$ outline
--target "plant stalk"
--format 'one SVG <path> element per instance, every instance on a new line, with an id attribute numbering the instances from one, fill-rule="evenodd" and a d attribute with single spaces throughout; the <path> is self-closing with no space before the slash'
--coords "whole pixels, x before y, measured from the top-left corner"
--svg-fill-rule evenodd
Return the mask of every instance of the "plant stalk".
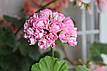
<path id="1" fill-rule="evenodd" d="M 63 51 L 65 55 L 65 58 L 63 59 L 65 59 L 71 63 L 73 65 L 74 65 L 74 61 L 70 58 L 69 57 L 65 48 L 66 47 L 62 47 Z"/>
<path id="2" fill-rule="evenodd" d="M 54 48 L 51 48 L 52 56 L 53 58 L 54 56 Z"/>

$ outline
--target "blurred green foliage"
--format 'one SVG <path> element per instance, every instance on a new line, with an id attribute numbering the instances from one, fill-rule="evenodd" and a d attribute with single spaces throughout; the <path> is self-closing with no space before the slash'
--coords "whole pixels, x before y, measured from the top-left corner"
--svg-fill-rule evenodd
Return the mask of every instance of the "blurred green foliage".
<path id="1" fill-rule="evenodd" d="M 75 71 L 89 71 L 85 66 L 81 66 L 79 65 L 80 66 L 76 66 L 74 70 Z"/>
<path id="2" fill-rule="evenodd" d="M 102 43 L 98 42 L 94 42 L 90 47 L 89 49 L 90 55 L 89 60 L 96 62 L 103 62 L 102 57 L 101 59 L 101 54 L 107 54 L 107 44 Z"/>
<path id="3" fill-rule="evenodd" d="M 36 46 L 29 46 L 28 42 L 23 37 L 18 40 L 16 40 L 16 37 L 9 28 L 5 27 L 0 27 L 0 71 L 30 71 L 30 67 L 38 58 L 39 60 L 40 54 L 39 48 L 35 45 Z"/>

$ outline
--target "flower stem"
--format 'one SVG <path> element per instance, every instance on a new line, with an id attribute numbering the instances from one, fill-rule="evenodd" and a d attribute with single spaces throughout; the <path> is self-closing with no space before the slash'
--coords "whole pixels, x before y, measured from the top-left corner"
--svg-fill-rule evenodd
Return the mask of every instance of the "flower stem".
<path id="1" fill-rule="evenodd" d="M 69 57 L 67 53 L 67 49 L 66 51 L 65 47 L 62 47 L 65 57 L 64 59 L 65 59 L 71 63 L 73 65 L 74 65 L 74 61 L 70 58 Z"/>
<path id="2" fill-rule="evenodd" d="M 51 48 L 52 56 L 53 58 L 54 56 L 54 48 Z"/>
<path id="3" fill-rule="evenodd" d="M 52 1 L 43 6 L 34 13 L 36 13 L 41 12 L 39 11 L 45 8 L 56 1 L 57 0 L 52 0 Z M 24 24 L 22 24 L 18 29 L 15 34 L 16 36 L 19 31 L 20 31 Z M 32 16 L 31 14 L 30 18 Z"/>
<path id="4" fill-rule="evenodd" d="M 38 10 L 34 13 L 36 13 L 48 6 L 56 1 L 57 0 L 54 0 L 50 2 L 43 6 Z"/>

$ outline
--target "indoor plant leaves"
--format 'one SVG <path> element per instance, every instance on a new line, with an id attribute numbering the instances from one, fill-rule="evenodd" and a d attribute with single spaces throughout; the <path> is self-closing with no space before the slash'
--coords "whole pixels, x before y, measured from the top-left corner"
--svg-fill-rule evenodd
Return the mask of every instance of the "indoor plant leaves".
<path id="1" fill-rule="evenodd" d="M 68 67 L 66 63 L 62 60 L 60 60 L 56 58 L 48 56 L 47 56 L 43 58 L 42 58 L 39 63 L 37 63 L 33 65 L 32 66 L 32 71 L 68 71 Z"/>
<path id="2" fill-rule="evenodd" d="M 80 66 L 76 66 L 74 71 L 89 71 L 86 67 L 82 66 L 78 65 Z"/>

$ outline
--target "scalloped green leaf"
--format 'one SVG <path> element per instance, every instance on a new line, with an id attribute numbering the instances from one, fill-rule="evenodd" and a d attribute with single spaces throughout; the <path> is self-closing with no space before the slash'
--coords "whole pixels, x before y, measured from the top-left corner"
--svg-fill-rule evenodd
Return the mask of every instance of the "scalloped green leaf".
<path id="1" fill-rule="evenodd" d="M 33 65 L 32 64 L 32 69 L 30 70 L 35 71 L 68 71 L 68 67 L 66 63 L 67 62 L 65 62 L 62 60 L 60 60 L 56 58 L 48 56 L 47 56 L 43 58 L 42 58 L 39 63 L 37 63 Z"/>

